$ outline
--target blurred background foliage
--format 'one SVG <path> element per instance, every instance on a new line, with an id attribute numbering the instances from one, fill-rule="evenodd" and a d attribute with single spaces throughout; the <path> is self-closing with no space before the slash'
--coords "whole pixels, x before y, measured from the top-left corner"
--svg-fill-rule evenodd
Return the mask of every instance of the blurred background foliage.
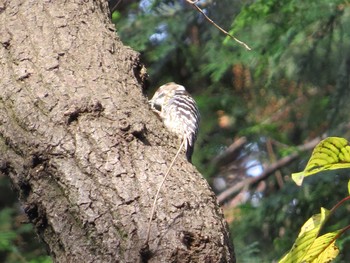
<path id="1" fill-rule="evenodd" d="M 303 169 L 313 147 L 302 147 L 313 140 L 325 136 L 339 136 L 349 139 L 350 113 L 349 109 L 350 101 L 350 2 L 342 0 L 240 0 L 201 0 L 196 3 L 213 21 L 250 46 L 251 52 L 226 36 L 211 24 L 185 0 L 165 1 L 150 0 L 132 1 L 110 1 L 113 22 L 122 41 L 140 53 L 149 75 L 148 96 L 152 96 L 156 88 L 167 82 L 172 81 L 183 84 L 196 99 L 202 116 L 201 128 L 192 162 L 211 184 L 221 203 L 227 220 L 230 224 L 238 262 L 271 262 L 278 259 L 290 249 L 302 224 L 313 214 L 319 213 L 321 206 L 330 208 L 347 195 L 347 182 L 349 177 L 347 172 L 324 173 L 307 179 L 302 187 L 298 187 L 290 180 L 290 174 Z M 337 262 L 350 262 L 350 238 L 345 236 L 337 243 L 342 250 Z M 345 227 L 349 222 L 350 204 L 334 216 L 333 227 Z M 239 185 L 243 185 L 223 198 L 222 193 Z M 248 178 L 258 178 L 265 172 L 265 176 L 253 183 L 247 182 Z M 289 161 L 282 165 L 279 160 L 290 157 Z M 275 164 L 281 164 L 278 169 L 269 169 Z"/>
<path id="2" fill-rule="evenodd" d="M 52 262 L 50 257 L 46 255 L 46 251 L 43 247 L 43 244 L 39 242 L 39 239 L 33 230 L 33 226 L 28 221 L 17 201 L 17 198 L 11 186 L 8 178 L 0 175 L 0 262 L 9 263 L 48 263 Z"/>
<path id="3" fill-rule="evenodd" d="M 350 139 L 350 35 L 350 2 L 343 0 L 219 0 L 201 0 L 196 3 L 212 20 L 251 47 L 251 52 L 222 33 L 211 24 L 185 0 L 110 0 L 111 15 L 119 36 L 123 42 L 139 52 L 150 76 L 147 91 L 150 98 L 157 87 L 169 81 L 174 81 L 185 86 L 198 103 L 202 118 L 200 132 L 192 162 L 207 179 L 217 194 L 230 226 L 238 262 L 274 262 L 290 249 L 302 224 L 312 215 L 319 212 L 321 206 L 329 209 L 347 195 L 347 182 L 349 178 L 349 171 L 323 173 L 306 179 L 302 187 L 298 187 L 290 180 L 290 173 L 302 170 L 305 166 L 312 148 L 303 147 L 309 142 L 323 136 L 338 136 Z M 0 176 L 0 262 L 49 262 L 29 224 L 23 223 L 21 210 L 6 178 Z M 340 228 L 349 224 L 350 205 L 337 212 L 330 227 Z M 336 262 L 350 262 L 350 236 L 344 236 L 337 243 L 342 251 Z M 242 186 L 221 199 L 222 194 L 238 185 Z M 293 156 L 285 164 L 279 161 Z M 281 164 L 275 169 L 269 169 L 275 164 Z M 253 178 L 260 179 L 253 182 L 246 181 Z"/>

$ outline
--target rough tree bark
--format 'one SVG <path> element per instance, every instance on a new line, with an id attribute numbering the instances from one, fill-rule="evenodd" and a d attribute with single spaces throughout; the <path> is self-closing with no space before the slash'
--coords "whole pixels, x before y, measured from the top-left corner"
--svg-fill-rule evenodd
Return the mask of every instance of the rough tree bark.
<path id="1" fill-rule="evenodd" d="M 116 36 L 113 25 L 109 21 L 106 1 L 79 0 L 63 1 L 8 0 L 0 2 L 0 171 L 10 177 L 26 212 L 55 262 L 234 262 L 234 254 L 230 244 L 227 228 L 215 197 L 207 183 L 183 155 L 177 161 L 161 193 L 151 230 L 149 258 L 141 258 L 139 252 L 146 238 L 148 218 L 155 192 L 178 147 L 177 139 L 166 131 L 159 121 L 149 109 L 141 88 L 138 54 L 122 44 Z"/>

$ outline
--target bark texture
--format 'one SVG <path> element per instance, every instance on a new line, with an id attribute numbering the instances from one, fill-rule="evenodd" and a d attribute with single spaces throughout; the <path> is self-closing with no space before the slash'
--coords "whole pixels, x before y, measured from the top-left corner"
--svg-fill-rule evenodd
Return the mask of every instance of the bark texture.
<path id="1" fill-rule="evenodd" d="M 184 153 L 177 161 L 161 192 L 151 230 L 150 247 L 151 253 L 142 258 L 139 252 L 145 241 L 149 214 L 156 190 L 178 147 L 177 139 L 166 131 L 160 122 L 149 109 L 139 81 L 142 76 L 137 54 L 118 40 L 113 26 L 109 21 L 106 1 L 79 0 L 63 1 L 7 0 L 0 3 L 0 171 L 10 177 L 26 212 L 55 262 L 234 262 L 234 255 L 229 240 L 227 228 L 215 196 L 206 182 L 192 165 L 186 161 Z"/>

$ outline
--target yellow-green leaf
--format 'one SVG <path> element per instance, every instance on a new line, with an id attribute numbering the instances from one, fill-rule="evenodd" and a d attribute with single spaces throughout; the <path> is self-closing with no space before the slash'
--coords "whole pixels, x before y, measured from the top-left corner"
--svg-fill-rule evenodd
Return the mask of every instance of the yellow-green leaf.
<path id="1" fill-rule="evenodd" d="M 335 241 L 333 241 L 324 251 L 324 252 L 317 257 L 313 262 L 314 263 L 326 263 L 330 262 L 335 258 L 336 258 L 339 253 L 339 249 L 338 248 L 335 244 Z"/>
<path id="2" fill-rule="evenodd" d="M 334 231 L 336 232 L 327 233 L 317 238 L 312 244 L 307 253 L 302 260 L 302 262 L 323 262 L 321 263 L 329 262 L 335 258 L 338 255 L 339 251 L 337 247 L 335 245 L 335 240 L 340 231 Z"/>
<path id="3" fill-rule="evenodd" d="M 311 230 L 315 229 L 319 230 L 327 219 L 329 215 L 330 211 L 322 207 L 321 208 L 321 213 L 314 215 L 306 221 L 302 227 L 301 226 L 301 230 L 298 236 L 298 237 Z"/>
<path id="4" fill-rule="evenodd" d="M 350 196 L 350 179 L 348 182 L 348 192 Z"/>
<path id="5" fill-rule="evenodd" d="M 302 262 L 309 254 L 310 248 L 312 248 L 315 241 L 316 240 L 320 230 L 324 223 L 327 219 L 329 215 L 329 210 L 321 208 L 321 213 L 314 215 L 308 220 L 306 222 L 302 227 L 300 232 L 296 240 L 288 254 L 285 255 L 278 263 L 287 263 Z"/>
<path id="6" fill-rule="evenodd" d="M 346 139 L 338 137 L 328 137 L 322 141 L 317 145 L 313 151 L 311 156 L 305 168 L 302 172 L 292 174 L 292 178 L 296 184 L 300 186 L 304 178 L 311 175 L 324 171 L 337 169 L 350 168 L 350 147 L 348 142 Z"/>

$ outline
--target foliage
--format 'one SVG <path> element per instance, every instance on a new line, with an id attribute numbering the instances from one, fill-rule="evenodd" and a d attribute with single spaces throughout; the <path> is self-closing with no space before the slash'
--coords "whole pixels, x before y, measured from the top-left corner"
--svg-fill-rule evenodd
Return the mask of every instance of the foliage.
<path id="1" fill-rule="evenodd" d="M 234 135 L 243 135 L 260 136 L 269 126 L 274 128 L 267 131 L 268 135 L 285 143 L 294 144 L 301 143 L 304 138 L 333 129 L 346 117 L 344 110 L 340 111 L 337 106 L 347 107 L 344 85 L 338 77 L 343 71 L 349 39 L 348 32 L 344 29 L 348 22 L 348 7 L 340 1 L 283 1 L 261 0 L 245 6 L 243 1 L 222 1 L 218 2 L 204 1 L 202 8 L 216 22 L 224 28 L 228 28 L 227 18 L 236 15 L 231 33 L 254 46 L 252 53 L 247 51 L 230 39 L 225 39 L 225 45 L 221 44 L 225 36 L 182 1 L 142 1 L 148 3 L 147 7 L 132 5 L 128 13 L 117 22 L 117 29 L 123 40 L 141 53 L 151 77 L 151 85 L 153 89 L 163 83 L 171 80 L 184 84 L 197 99 L 203 117 L 210 122 L 203 124 L 197 146 L 205 149 L 194 157 L 195 164 L 201 169 L 202 164 L 216 155 L 231 141 Z M 226 124 L 217 124 L 220 113 L 228 117 Z M 317 117 L 311 113 L 317 108 L 318 112 Z M 252 127 L 258 128 L 253 132 Z"/>
<path id="2" fill-rule="evenodd" d="M 292 174 L 292 177 L 296 184 L 300 186 L 304 178 L 304 177 L 312 175 L 318 173 L 322 171 L 326 171 L 338 169 L 350 168 L 350 147 L 347 140 L 343 138 L 333 137 L 328 137 L 318 144 L 313 151 L 310 159 L 303 172 L 297 173 Z"/>
<path id="3" fill-rule="evenodd" d="M 200 132 L 192 161 L 210 182 L 219 177 L 224 179 L 226 189 L 236 182 L 240 175 L 247 176 L 247 158 L 265 166 L 282 157 L 287 156 L 299 145 L 310 139 L 324 134 L 349 138 L 350 56 L 350 7 L 347 0 L 284 0 L 242 0 L 238 1 L 222 0 L 202 0 L 197 3 L 209 17 L 232 34 L 252 47 L 252 51 L 246 50 L 220 32 L 184 1 L 172 0 L 143 0 L 139 1 L 119 1 L 112 17 L 119 35 L 124 43 L 139 51 L 150 75 L 150 97 L 156 87 L 166 82 L 173 81 L 183 84 L 197 100 L 202 117 Z M 261 189 L 255 186 L 243 192 L 247 198 L 240 207 L 233 207 L 229 201 L 224 206 L 225 214 L 234 218 L 231 229 L 239 262 L 270 262 L 279 258 L 288 250 L 295 239 L 300 225 L 313 215 L 319 212 L 319 207 L 331 207 L 346 194 L 342 186 L 348 182 L 347 175 L 339 170 L 325 171 L 332 176 L 310 177 L 300 189 L 291 183 L 289 174 L 306 165 L 307 154 L 302 154 L 297 162 L 291 163 L 279 171 L 283 184 L 277 184 L 277 177 L 270 177 L 263 182 Z M 34 234 L 23 226 L 19 227 L 8 224 L 20 212 L 12 196 L 8 195 L 0 197 L 0 201 L 7 200 L 1 206 L 0 228 L 7 231 L 0 239 L 0 261 L 21 262 L 20 255 L 30 262 L 39 254 L 37 248 L 25 247 L 33 241 L 23 241 Z M 236 137 L 247 136 L 249 143 L 240 152 L 237 159 L 233 159 L 223 167 L 215 167 L 215 160 L 230 147 Z M 338 260 L 350 261 L 350 254 L 344 247 L 349 246 L 350 238 L 343 237 L 336 242 L 341 251 Z M 346 224 L 347 213 L 344 209 L 331 216 L 335 223 L 333 231 Z M 269 151 L 268 142 L 273 142 Z"/>
<path id="4" fill-rule="evenodd" d="M 348 28 L 350 23 L 350 7 L 347 1 L 341 0 L 284 0 L 229 1 L 203 0 L 197 3 L 209 17 L 236 37 L 253 47 L 253 51 L 247 51 L 235 42 L 227 38 L 184 1 L 154 1 L 150 0 L 120 8 L 116 25 L 118 33 L 124 42 L 140 52 L 150 75 L 150 97 L 156 87 L 170 80 L 183 84 L 196 99 L 202 116 L 201 128 L 193 159 L 195 165 L 211 183 L 216 178 L 224 178 L 226 188 L 235 183 L 240 175 L 246 176 L 247 160 L 256 160 L 262 165 L 266 166 L 275 160 L 290 154 L 299 145 L 310 139 L 325 134 L 348 138 L 349 103 L 350 39 Z M 279 171 L 283 184 L 279 186 L 276 179 L 271 177 L 266 180 L 263 190 L 253 188 L 246 190 L 247 200 L 239 208 L 232 208 L 229 201 L 224 207 L 227 218 L 234 217 L 232 229 L 238 262 L 270 262 L 281 257 L 294 241 L 300 225 L 319 211 L 319 207 L 332 206 L 346 194 L 340 186 L 348 182 L 345 175 L 340 171 L 325 172 L 333 174 L 319 179 L 312 178 L 300 189 L 291 183 L 288 175 L 306 165 L 307 154 L 302 154 L 299 160 L 284 167 Z M 245 135 L 250 143 L 241 150 L 237 160 L 233 159 L 224 167 L 215 167 L 216 159 L 229 148 L 235 138 Z M 345 211 L 339 211 L 333 216 L 339 226 L 344 223 Z M 349 260 L 350 254 L 343 250 L 337 260 Z M 343 246 L 349 245 L 349 239 L 344 237 L 337 242 Z M 268 142 L 272 142 L 272 151 L 267 149 Z"/>
<path id="5" fill-rule="evenodd" d="M 339 230 L 332 231 L 322 235 L 320 235 L 322 229 L 333 213 L 346 201 L 350 200 L 350 195 L 338 202 L 329 212 L 327 209 L 321 208 L 321 213 L 313 216 L 304 224 L 291 250 L 279 261 L 280 263 L 295 262 L 331 262 L 339 254 L 339 250 L 335 243 L 336 240 L 346 231 L 350 229 L 350 224 Z M 349 151 L 350 147 L 348 142 L 345 138 L 329 137 L 319 143 L 315 148 L 304 171 L 300 173 L 294 174 L 291 176 L 297 185 L 301 185 L 304 177 L 313 175 L 320 172 L 341 169 L 350 168 L 350 155 Z M 350 185 L 350 179 L 347 184 Z M 348 186 L 349 194 L 350 194 L 350 190 Z"/>
<path id="6" fill-rule="evenodd" d="M 321 209 L 321 213 L 313 216 L 303 225 L 299 234 L 290 252 L 283 257 L 279 262 L 281 263 L 294 262 L 328 262 L 334 259 L 338 255 L 339 251 L 335 244 L 335 240 L 337 236 L 339 236 L 341 231 L 337 231 L 329 233 L 319 236 L 320 231 L 326 221 L 329 217 L 330 212 L 322 207 Z"/>
<path id="7" fill-rule="evenodd" d="M 42 247 L 42 246 L 33 230 L 32 224 L 20 222 L 25 221 L 25 217 L 18 205 L 15 194 L 9 187 L 9 181 L 7 178 L 0 176 L 0 254 L 0 262 L 13 263 L 23 262 L 24 263 L 48 263 L 52 262 L 50 257 L 45 255 L 46 254 Z"/>

